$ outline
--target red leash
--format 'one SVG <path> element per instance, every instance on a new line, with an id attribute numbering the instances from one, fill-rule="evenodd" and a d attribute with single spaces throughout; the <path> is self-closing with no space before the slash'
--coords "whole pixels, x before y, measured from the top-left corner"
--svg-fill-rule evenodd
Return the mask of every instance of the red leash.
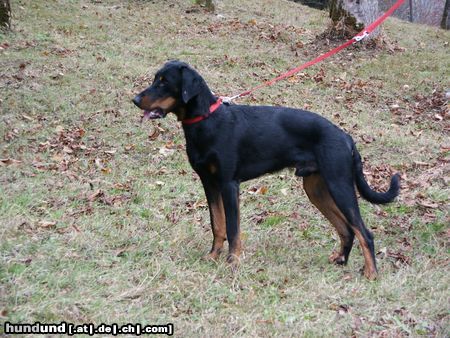
<path id="1" fill-rule="evenodd" d="M 273 85 L 273 84 L 286 78 L 290 77 L 304 69 L 314 65 L 328 58 L 355 43 L 360 41 L 366 37 L 383 22 L 399 7 L 403 4 L 404 0 L 398 0 L 392 7 L 376 20 L 355 36 L 343 44 L 324 54 L 302 65 L 292 69 L 285 73 L 271 80 L 265 82 L 253 88 L 232 97 L 220 97 L 215 103 L 210 106 L 209 113 L 204 115 L 182 120 L 183 125 L 189 125 L 194 124 L 210 117 L 219 107 L 224 102 L 228 103 L 235 99 L 249 95 L 253 92 L 264 87 Z"/>
<path id="2" fill-rule="evenodd" d="M 339 52 L 343 49 L 355 43 L 360 41 L 364 38 L 368 36 L 376 28 L 383 22 L 399 7 L 403 4 L 404 0 L 398 0 L 393 6 L 375 21 L 363 30 L 350 40 L 341 45 L 326 53 L 321 55 L 313 60 L 308 62 L 285 73 L 271 80 L 265 82 L 249 90 L 243 92 L 239 94 L 232 97 L 224 97 L 221 99 L 225 102 L 230 102 L 235 99 L 242 97 L 247 96 L 253 92 L 264 87 L 273 85 L 273 84 L 286 78 L 290 77 L 304 69 L 316 64 L 326 59 Z"/>

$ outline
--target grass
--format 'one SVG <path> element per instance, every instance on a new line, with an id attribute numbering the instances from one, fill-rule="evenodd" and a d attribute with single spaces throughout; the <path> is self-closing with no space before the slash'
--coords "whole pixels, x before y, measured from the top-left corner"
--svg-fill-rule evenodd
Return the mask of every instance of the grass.
<path id="1" fill-rule="evenodd" d="M 0 34 L 0 128 L 2 165 L 0 169 L 0 320 L 15 322 L 131 323 L 154 324 L 174 323 L 177 336 L 449 336 L 448 225 L 448 126 L 447 103 L 436 104 L 437 94 L 449 88 L 448 32 L 389 19 L 384 27 L 390 45 L 377 49 L 354 47 L 297 77 L 260 91 L 242 102 L 306 107 L 325 116 L 351 133 L 364 157 L 368 178 L 374 186 L 385 184 L 392 170 L 403 173 L 403 191 L 398 201 L 385 207 L 373 206 L 361 200 L 362 215 L 375 235 L 380 278 L 372 283 L 361 277 L 362 254 L 356 245 L 346 268 L 329 265 L 326 258 L 337 245 L 335 232 L 309 202 L 291 169 L 242 184 L 241 194 L 241 220 L 245 250 L 240 270 L 233 274 L 222 259 L 217 264 L 200 260 L 212 242 L 208 213 L 200 183 L 186 160 L 182 130 L 173 117 L 140 126 L 138 113 L 129 100 L 150 82 L 154 73 L 167 59 L 183 59 L 196 67 L 215 91 L 225 95 L 237 93 L 332 48 L 316 38 L 329 23 L 325 13 L 285 1 L 228 1 L 217 4 L 222 18 L 202 12 L 186 13 L 193 3 L 186 1 L 149 2 L 145 1 L 19 1 L 13 4 L 14 32 Z M 323 80 L 313 78 L 323 68 Z M 254 193 L 262 186 L 265 194 Z"/>

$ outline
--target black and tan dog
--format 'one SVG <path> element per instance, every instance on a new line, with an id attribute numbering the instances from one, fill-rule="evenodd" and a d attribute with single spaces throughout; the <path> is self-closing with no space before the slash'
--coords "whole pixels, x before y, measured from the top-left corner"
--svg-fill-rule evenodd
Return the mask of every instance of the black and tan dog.
<path id="1" fill-rule="evenodd" d="M 360 243 L 365 260 L 364 275 L 371 280 L 377 277 L 373 236 L 365 226 L 361 217 L 355 191 L 355 185 L 363 198 L 373 203 L 381 204 L 391 202 L 399 193 L 399 175 L 394 175 L 391 179 L 389 191 L 382 193 L 374 192 L 368 185 L 363 175 L 361 159 L 354 142 L 350 136 L 321 116 L 307 111 L 283 107 L 233 105 L 223 104 L 212 94 L 204 80 L 197 72 L 185 63 L 171 60 L 158 71 L 151 86 L 135 97 L 132 101 L 144 111 L 144 116 L 153 119 L 164 117 L 172 111 L 182 123 L 186 141 L 187 154 L 191 165 L 201 179 L 206 195 L 210 211 L 212 229 L 214 237 L 212 248 L 208 256 L 215 260 L 222 250 L 225 239 L 229 242 L 228 262 L 234 265 L 238 263 L 241 250 L 239 215 L 239 183 L 287 167 L 295 167 L 295 175 L 303 177 L 303 185 L 310 200 L 334 226 L 340 238 L 340 250 L 330 255 L 330 261 L 339 264 L 346 264 L 356 235 Z"/>

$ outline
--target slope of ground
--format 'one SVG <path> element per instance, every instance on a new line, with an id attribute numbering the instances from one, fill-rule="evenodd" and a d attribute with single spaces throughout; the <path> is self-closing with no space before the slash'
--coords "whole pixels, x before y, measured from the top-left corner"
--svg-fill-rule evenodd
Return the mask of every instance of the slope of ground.
<path id="1" fill-rule="evenodd" d="M 182 130 L 173 117 L 140 125 L 140 113 L 131 103 L 132 96 L 150 83 L 154 73 L 167 59 L 183 59 L 197 68 L 217 94 L 232 95 L 329 50 L 335 43 L 317 38 L 329 24 L 326 14 L 288 1 L 220 1 L 215 15 L 194 8 L 191 1 L 20 1 L 14 2 L 14 33 L 0 35 L 0 321 L 40 322 L 174 324 L 176 336 L 392 336 L 448 336 L 448 281 L 449 127 L 447 98 L 449 59 L 449 32 L 389 19 L 384 27 L 388 43 L 377 49 L 354 46 L 323 63 L 274 86 L 255 93 L 241 103 L 296 106 L 318 112 L 352 134 L 364 158 L 366 175 L 373 187 L 385 188 L 392 172 L 402 173 L 402 192 L 397 202 L 381 208 L 361 201 L 363 217 L 374 233 L 380 278 L 372 283 L 361 277 L 362 255 L 356 244 L 347 267 L 329 265 L 326 258 L 337 245 L 335 231 L 308 201 L 298 180 L 290 169 L 241 185 L 241 220 L 245 249 L 241 267 L 234 275 L 223 260 L 216 264 L 200 260 L 212 241 L 206 204 L 199 180 L 187 164 Z"/>

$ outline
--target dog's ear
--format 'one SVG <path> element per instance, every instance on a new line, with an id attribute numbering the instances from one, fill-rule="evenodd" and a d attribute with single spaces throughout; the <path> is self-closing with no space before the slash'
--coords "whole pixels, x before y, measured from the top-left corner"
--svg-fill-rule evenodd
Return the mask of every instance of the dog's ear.
<path id="1" fill-rule="evenodd" d="M 182 83 L 181 87 L 182 93 L 182 98 L 185 104 L 191 100 L 191 99 L 199 94 L 201 90 L 201 79 L 197 73 L 192 69 L 188 67 L 182 67 Z"/>

